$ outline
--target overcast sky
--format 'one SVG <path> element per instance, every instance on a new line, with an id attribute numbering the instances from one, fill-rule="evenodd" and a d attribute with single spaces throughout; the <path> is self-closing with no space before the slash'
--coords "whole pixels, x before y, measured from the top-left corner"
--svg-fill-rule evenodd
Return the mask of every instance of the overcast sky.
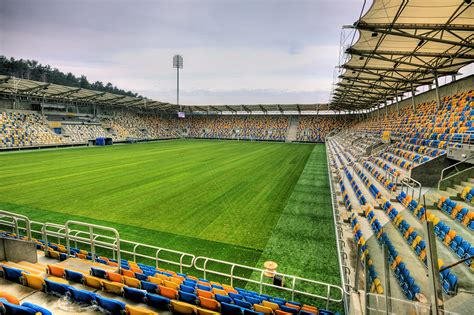
<path id="1" fill-rule="evenodd" d="M 176 73 L 172 66 L 172 56 L 177 53 L 184 55 L 184 68 L 181 73 L 181 104 L 194 104 L 316 103 L 328 101 L 334 69 L 338 62 L 340 36 L 342 24 L 351 24 L 358 19 L 363 0 L 196 0 L 192 1 L 176 0 L 145 1 L 139 0 L 102 1 L 94 0 L 0 0 L 0 53 L 9 57 L 34 59 L 67 72 L 86 75 L 90 81 L 101 80 L 161 101 L 176 102 Z"/>

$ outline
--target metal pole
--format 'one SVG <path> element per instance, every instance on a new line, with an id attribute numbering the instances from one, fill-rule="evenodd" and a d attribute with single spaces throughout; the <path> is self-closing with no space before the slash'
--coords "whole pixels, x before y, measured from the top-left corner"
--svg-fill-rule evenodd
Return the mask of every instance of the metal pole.
<path id="1" fill-rule="evenodd" d="M 436 71 L 434 72 L 435 78 L 435 88 L 436 94 L 437 106 L 437 110 L 439 110 L 441 106 L 439 91 L 439 88 L 438 75 Z"/>
<path id="2" fill-rule="evenodd" d="M 359 269 L 360 255 L 360 251 L 361 247 L 360 244 L 357 244 L 356 261 L 355 279 L 354 289 L 357 293 L 359 289 Z"/>
<path id="3" fill-rule="evenodd" d="M 366 254 L 364 257 L 364 263 L 365 283 L 365 313 L 363 314 L 369 314 L 369 303 L 370 295 L 369 297 L 370 291 L 370 281 L 368 263 L 368 259 Z"/>
<path id="4" fill-rule="evenodd" d="M 416 112 L 415 97 L 415 93 L 413 87 L 413 82 L 410 82 L 411 89 L 412 99 L 412 106 L 413 112 Z"/>
<path id="5" fill-rule="evenodd" d="M 179 111 L 181 111 L 181 107 L 179 105 L 179 67 L 177 67 L 177 104 L 179 108 Z"/>
<path id="6" fill-rule="evenodd" d="M 385 100 L 384 98 L 385 112 L 387 118 L 388 116 L 388 108 L 387 97 L 386 95 L 384 96 Z"/>
<path id="7" fill-rule="evenodd" d="M 390 281 L 389 276 L 390 276 L 388 262 L 388 249 L 385 243 L 383 243 L 382 247 L 383 253 L 384 273 L 384 280 L 385 278 L 384 285 L 385 305 L 386 310 L 386 314 L 390 314 L 391 312 L 391 303 L 390 299 L 391 295 Z"/>
<path id="8" fill-rule="evenodd" d="M 396 88 L 395 90 L 395 97 L 396 105 L 397 115 L 399 115 L 400 111 L 399 112 L 399 108 L 398 93 Z"/>
<path id="9" fill-rule="evenodd" d="M 436 247 L 436 238 L 433 227 L 433 222 L 426 219 L 425 231 L 427 236 L 426 241 L 427 258 L 429 285 L 431 290 L 430 291 L 431 309 L 433 314 L 437 315 L 441 311 L 443 310 L 442 299 L 442 292 L 440 286 L 440 276 L 439 272 L 437 252 Z"/>

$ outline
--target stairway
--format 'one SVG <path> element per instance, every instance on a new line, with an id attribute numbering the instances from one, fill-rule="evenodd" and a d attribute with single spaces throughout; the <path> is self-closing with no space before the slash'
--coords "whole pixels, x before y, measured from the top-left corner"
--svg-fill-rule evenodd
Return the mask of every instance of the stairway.
<path id="1" fill-rule="evenodd" d="M 287 132 L 286 138 L 286 142 L 291 142 L 296 141 L 297 132 L 299 123 L 299 116 L 291 116 L 290 119 L 289 126 Z"/>

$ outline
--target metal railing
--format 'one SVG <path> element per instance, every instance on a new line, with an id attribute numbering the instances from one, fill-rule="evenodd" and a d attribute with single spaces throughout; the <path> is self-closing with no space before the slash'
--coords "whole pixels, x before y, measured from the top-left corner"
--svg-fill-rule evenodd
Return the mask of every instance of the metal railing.
<path id="1" fill-rule="evenodd" d="M 280 277 L 287 280 L 290 279 L 291 284 L 290 288 L 276 285 L 272 283 L 264 282 L 266 270 L 225 261 L 205 257 L 199 256 L 194 260 L 194 268 L 199 271 L 203 272 L 203 278 L 207 280 L 207 275 L 210 274 L 230 278 L 230 285 L 233 286 L 235 280 L 243 281 L 247 283 L 259 284 L 259 294 L 263 293 L 263 288 L 268 287 L 279 290 L 290 292 L 293 300 L 296 294 L 318 299 L 322 299 L 326 301 L 326 308 L 328 308 L 330 302 L 334 302 L 339 303 L 343 301 L 344 297 L 344 293 L 342 288 L 338 286 L 318 281 L 281 273 L 277 272 L 272 272 L 272 277 Z M 295 289 L 298 282 L 308 285 L 324 286 L 326 292 L 326 296 Z M 237 275 L 235 271 L 236 267 L 242 269 L 247 273 L 255 273 L 259 275 L 259 281 L 245 276 Z M 210 262 L 217 264 L 220 268 L 209 268 L 207 264 Z M 221 269 L 224 267 L 230 267 L 230 273 L 216 270 L 217 269 Z M 337 293 L 340 298 L 330 296 L 332 291 Z"/>
<path id="2" fill-rule="evenodd" d="M 458 168 L 458 166 L 470 160 L 474 160 L 474 158 L 472 155 L 458 162 L 443 169 L 441 173 L 440 179 L 437 186 L 438 190 L 440 190 L 441 184 L 442 182 L 454 177 L 460 173 L 474 168 L 474 166 L 460 171 Z M 444 177 L 446 172 L 447 171 L 452 169 L 456 169 L 456 173 L 449 176 L 448 177 Z"/>
<path id="3" fill-rule="evenodd" d="M 422 191 L 422 187 L 421 183 L 414 179 L 410 177 L 403 177 L 400 182 L 401 186 L 401 190 L 403 193 L 405 186 L 406 188 L 406 193 L 407 195 L 411 192 L 412 199 L 416 199 L 415 198 L 416 193 L 418 193 L 418 197 L 417 200 L 419 204 L 421 200 Z"/>
<path id="4" fill-rule="evenodd" d="M 17 220 L 21 220 L 25 222 L 27 229 L 26 228 L 27 234 L 27 236 L 26 234 L 28 240 L 31 240 L 31 222 L 29 218 L 23 215 L 18 214 L 14 213 L 8 211 L 0 210 L 0 218 L 3 217 L 7 217 L 12 219 L 14 225 L 15 233 L 15 234 L 20 235 L 20 228 Z"/>
<path id="5" fill-rule="evenodd" d="M 68 221 L 63 225 L 52 223 L 43 223 L 35 221 L 30 221 L 28 217 L 5 211 L 0 210 L 0 226 L 11 227 L 19 238 L 24 232 L 30 240 L 32 233 L 42 238 L 45 243 L 45 252 L 49 251 L 48 242 L 51 238 L 57 239 L 57 244 L 65 243 L 67 256 L 71 254 L 71 243 L 78 249 L 78 244 L 90 245 L 93 258 L 95 258 L 98 248 L 112 251 L 114 259 L 118 261 L 118 268 L 120 272 L 120 263 L 122 255 L 130 255 L 135 262 L 139 259 L 148 259 L 155 262 L 157 269 L 161 262 L 179 267 L 180 273 L 185 268 L 203 272 L 205 278 L 210 274 L 231 278 L 231 286 L 236 279 L 248 283 L 259 284 L 260 288 L 269 287 L 291 293 L 293 298 L 296 294 L 326 301 L 326 307 L 331 302 L 340 303 L 345 299 L 344 290 L 338 286 L 318 281 L 281 273 L 274 273 L 275 276 L 280 276 L 291 280 L 291 287 L 278 286 L 271 283 L 265 283 L 263 276 L 265 270 L 249 266 L 219 260 L 207 257 L 196 257 L 192 254 L 131 241 L 121 239 L 118 231 L 110 227 L 85 223 L 78 221 Z M 318 286 L 324 288 L 326 295 L 317 294 L 306 289 L 297 289 L 297 284 L 302 284 L 308 286 Z M 242 269 L 247 273 L 255 272 L 260 274 L 260 281 L 245 276 L 234 274 L 236 268 Z M 230 266 L 231 272 L 227 273 L 208 267 L 209 262 L 217 263 L 220 267 L 225 266 Z M 99 234 L 96 230 L 107 231 L 115 236 Z M 86 230 L 72 229 L 73 225 L 84 228 Z M 19 226 L 18 220 L 25 221 L 25 226 Z M 40 227 L 32 230 L 32 225 Z M 131 250 L 124 249 L 130 245 Z M 165 259 L 164 255 L 172 256 Z M 10 219 L 4 220 L 4 216 Z M 142 251 L 148 249 L 148 253 Z"/>
<path id="6" fill-rule="evenodd" d="M 349 310 L 350 295 L 351 293 L 352 287 L 350 283 L 350 274 L 351 270 L 347 264 L 347 256 L 343 249 L 345 247 L 345 243 L 342 239 L 343 231 L 340 220 L 340 214 L 336 206 L 337 205 L 336 194 L 334 190 L 333 184 L 333 180 L 331 174 L 330 161 L 330 157 L 328 148 L 326 148 L 327 167 L 328 175 L 331 197 L 331 203 L 335 228 L 336 239 L 337 245 L 336 249 L 337 249 L 339 268 L 343 290 L 343 300 L 345 313 L 348 314 Z M 330 146 L 327 143 L 326 146 Z"/>

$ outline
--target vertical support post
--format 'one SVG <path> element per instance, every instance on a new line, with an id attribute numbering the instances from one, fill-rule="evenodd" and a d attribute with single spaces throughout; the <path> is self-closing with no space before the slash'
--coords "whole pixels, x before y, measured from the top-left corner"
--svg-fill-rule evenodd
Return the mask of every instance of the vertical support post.
<path id="1" fill-rule="evenodd" d="M 428 275 L 430 289 L 430 294 L 431 306 L 432 314 L 439 314 L 443 310 L 442 299 L 442 292 L 440 286 L 440 278 L 436 245 L 436 238 L 434 232 L 433 223 L 427 219 L 425 221 L 425 231 L 427 236 L 426 240 Z"/>
<path id="2" fill-rule="evenodd" d="M 179 111 L 181 111 L 181 107 L 179 105 L 179 67 L 177 67 L 177 104 L 179 108 Z"/>
<path id="3" fill-rule="evenodd" d="M 436 71 L 434 72 L 435 78 L 435 86 L 436 96 L 437 106 L 437 110 L 439 110 L 441 106 L 439 91 L 439 88 L 438 75 Z"/>
<path id="4" fill-rule="evenodd" d="M 369 297 L 370 291 L 370 281 L 368 263 L 368 259 L 366 254 L 364 257 L 364 263 L 365 283 L 365 313 L 363 314 L 369 314 L 369 307 L 370 295 Z"/>
<path id="5" fill-rule="evenodd" d="M 385 114 L 388 119 L 388 106 L 387 97 L 385 94 L 384 98 Z"/>
<path id="6" fill-rule="evenodd" d="M 378 103 L 377 106 L 377 118 L 380 119 L 380 103 Z"/>
<path id="7" fill-rule="evenodd" d="M 415 94 L 413 86 L 413 82 L 410 82 L 411 91 L 412 99 L 412 109 L 415 114 L 416 111 L 415 98 Z"/>
<path id="8" fill-rule="evenodd" d="M 390 299 L 391 295 L 390 280 L 389 278 L 390 274 L 388 263 L 388 249 L 385 243 L 383 243 L 382 248 L 383 252 L 384 274 L 384 286 L 385 304 L 386 314 L 390 314 L 391 312 L 391 303 Z"/>
<path id="9" fill-rule="evenodd" d="M 91 250 L 92 261 L 95 261 L 96 256 L 95 253 L 95 248 L 94 241 L 93 230 L 92 226 L 89 226 L 89 234 L 90 238 Z"/>
<path id="10" fill-rule="evenodd" d="M 398 92 L 396 88 L 395 90 L 395 96 L 396 106 L 397 114 L 398 116 L 400 112 L 399 105 L 398 96 Z"/>
<path id="11" fill-rule="evenodd" d="M 357 293 L 359 289 L 359 276 L 360 270 L 359 272 L 360 256 L 360 251 L 361 247 L 360 244 L 357 244 L 356 259 L 356 264 L 355 277 L 354 281 L 355 281 L 354 289 Z"/>

